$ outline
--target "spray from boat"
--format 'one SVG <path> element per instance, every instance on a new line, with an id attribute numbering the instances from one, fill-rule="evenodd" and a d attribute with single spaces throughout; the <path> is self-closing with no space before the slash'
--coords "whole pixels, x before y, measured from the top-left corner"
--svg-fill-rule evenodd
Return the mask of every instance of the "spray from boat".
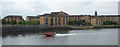
<path id="1" fill-rule="evenodd" d="M 69 36 L 76 35 L 78 34 L 56 34 L 56 36 Z"/>

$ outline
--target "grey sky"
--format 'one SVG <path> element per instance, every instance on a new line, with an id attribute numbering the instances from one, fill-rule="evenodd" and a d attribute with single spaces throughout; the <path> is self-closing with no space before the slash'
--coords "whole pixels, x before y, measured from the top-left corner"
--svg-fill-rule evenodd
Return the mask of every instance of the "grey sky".
<path id="1" fill-rule="evenodd" d="M 41 15 L 45 13 L 55 12 L 59 11 L 63 11 L 71 15 L 78 15 L 85 14 L 89 14 L 93 15 L 94 13 L 94 11 L 98 11 L 98 14 L 102 15 L 103 14 L 118 14 L 118 0 L 105 0 L 107 1 L 100 0 L 102 1 L 94 0 L 90 1 L 92 0 L 75 0 L 77 1 L 71 0 L 68 1 L 60 0 L 55 1 L 57 0 L 43 0 L 45 1 L 37 0 L 30 0 L 32 1 L 28 0 L 22 0 L 24 1 L 19 0 L 15 1 L 17 0 L 8 1 L 10 0 L 2 0 L 0 4 L 3 6 L 0 8 L 1 11 L 2 9 L 2 18 L 8 15 L 14 14 L 21 15 L 24 17 L 25 20 L 26 16 L 34 16 Z"/>

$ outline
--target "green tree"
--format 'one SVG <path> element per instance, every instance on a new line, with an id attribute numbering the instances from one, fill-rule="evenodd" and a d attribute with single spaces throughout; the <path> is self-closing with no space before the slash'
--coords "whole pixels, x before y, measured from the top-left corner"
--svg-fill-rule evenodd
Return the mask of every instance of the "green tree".
<path id="1" fill-rule="evenodd" d="M 26 25 L 28 23 L 24 20 L 22 20 L 21 23 L 22 25 Z"/>
<path id="2" fill-rule="evenodd" d="M 8 21 L 7 23 L 6 21 L 6 24 L 10 24 L 12 23 Z"/>
<path id="3" fill-rule="evenodd" d="M 30 25 L 31 25 L 31 21 L 27 21 L 27 24 Z"/>
<path id="4" fill-rule="evenodd" d="M 78 25 L 82 25 L 83 22 L 84 24 L 84 20 L 78 20 L 78 24 L 77 22 Z"/>
<path id="5" fill-rule="evenodd" d="M 81 25 L 86 26 L 90 26 L 92 24 L 88 23 L 85 23 L 85 20 L 70 20 L 69 23 L 69 25 L 75 25 L 80 26 Z"/>
<path id="6" fill-rule="evenodd" d="M 72 21 L 74 22 L 74 25 L 78 25 L 78 21 L 76 20 Z"/>
<path id="7" fill-rule="evenodd" d="M 81 24 L 84 26 L 91 26 L 91 24 L 89 23 L 85 23 L 85 22 Z"/>
<path id="8" fill-rule="evenodd" d="M 13 25 L 17 24 L 16 20 L 12 20 L 11 23 Z"/>
<path id="9" fill-rule="evenodd" d="M 2 23 L 3 25 L 6 24 L 6 20 L 4 19 L 2 19 Z"/>
<path id="10" fill-rule="evenodd" d="M 69 25 L 74 25 L 74 24 L 73 20 L 69 20 Z"/>
<path id="11" fill-rule="evenodd" d="M 35 21 L 27 21 L 27 24 L 30 25 L 35 25 L 36 24 Z"/>
<path id="12" fill-rule="evenodd" d="M 36 22 L 36 25 L 40 25 L 40 21 L 38 19 Z"/>
<path id="13" fill-rule="evenodd" d="M 117 25 L 118 23 L 114 21 L 105 21 L 104 20 L 103 25 Z"/>

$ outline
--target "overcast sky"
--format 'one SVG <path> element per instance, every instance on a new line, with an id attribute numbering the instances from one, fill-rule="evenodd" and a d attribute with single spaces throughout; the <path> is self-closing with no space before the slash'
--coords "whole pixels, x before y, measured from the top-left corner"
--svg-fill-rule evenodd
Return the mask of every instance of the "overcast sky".
<path id="1" fill-rule="evenodd" d="M 0 9 L 1 13 L 0 13 L 2 17 L 2 18 L 8 15 L 13 15 L 11 14 L 18 15 L 22 15 L 25 20 L 26 16 L 34 16 L 41 15 L 45 13 L 55 12 L 62 11 L 63 11 L 69 14 L 70 15 L 78 15 L 85 14 L 89 14 L 93 15 L 94 13 L 94 11 L 98 11 L 99 16 L 100 15 L 107 14 L 118 14 L 118 1 L 120 0 L 1 0 L 0 3 L 1 1 L 0 6 L 1 6 Z"/>

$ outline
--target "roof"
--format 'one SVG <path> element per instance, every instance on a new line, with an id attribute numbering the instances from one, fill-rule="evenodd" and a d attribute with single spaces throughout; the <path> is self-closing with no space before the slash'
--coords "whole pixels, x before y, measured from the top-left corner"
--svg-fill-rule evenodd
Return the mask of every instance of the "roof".
<path id="1" fill-rule="evenodd" d="M 82 15 L 68 15 L 71 16 L 84 16 Z"/>
<path id="2" fill-rule="evenodd" d="M 98 15 L 98 17 L 105 17 L 103 16 L 110 17 L 116 17 L 120 16 L 120 15 Z"/>
<path id="3" fill-rule="evenodd" d="M 51 12 L 51 14 L 58 14 L 60 12 Z"/>
<path id="4" fill-rule="evenodd" d="M 85 16 L 87 15 L 68 15 L 71 17 L 80 17 Z M 89 15 L 88 14 L 88 16 L 89 16 Z"/>
<path id="5" fill-rule="evenodd" d="M 51 14 L 56 14 L 63 13 L 68 15 L 68 14 L 62 11 L 58 12 L 51 12 Z"/>
<path id="6" fill-rule="evenodd" d="M 3 18 L 12 17 L 21 17 L 22 19 L 22 16 L 20 15 L 9 15 Z"/>
<path id="7" fill-rule="evenodd" d="M 33 18 L 40 18 L 40 16 L 28 16 L 26 17 Z"/>
<path id="8" fill-rule="evenodd" d="M 119 16 L 120 18 L 120 15 L 96 15 L 99 17 L 106 17 L 104 16 L 109 17 L 118 17 Z M 77 16 L 77 17 L 86 16 L 84 15 L 68 15 L 72 17 Z M 89 15 L 87 16 L 94 17 L 95 17 L 95 15 Z"/>

